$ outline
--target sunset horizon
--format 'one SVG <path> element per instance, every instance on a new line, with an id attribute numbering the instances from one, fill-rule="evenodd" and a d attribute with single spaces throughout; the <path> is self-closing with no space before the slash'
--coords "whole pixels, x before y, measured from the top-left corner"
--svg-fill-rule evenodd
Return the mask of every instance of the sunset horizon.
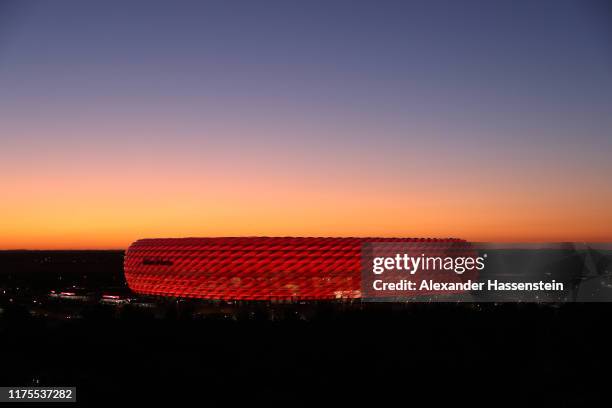
<path id="1" fill-rule="evenodd" d="M 612 241 L 611 149 L 612 61 L 598 7 L 566 3 L 483 5 L 388 4 L 382 8 L 366 2 L 350 6 L 314 4 L 245 6 L 233 12 L 221 4 L 188 2 L 175 9 L 164 3 L 110 7 L 67 1 L 60 4 L 6 2 L 1 8 L 0 53 L 0 88 L 5 96 L 0 103 L 0 215 L 0 249 L 70 249 L 123 248 L 140 237 L 225 236 L 373 236 L 458 237 L 472 241 Z"/>

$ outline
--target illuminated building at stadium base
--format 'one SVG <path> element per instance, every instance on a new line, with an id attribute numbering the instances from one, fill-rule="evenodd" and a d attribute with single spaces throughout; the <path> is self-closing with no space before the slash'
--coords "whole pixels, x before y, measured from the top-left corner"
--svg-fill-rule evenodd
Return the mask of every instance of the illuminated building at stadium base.
<path id="1" fill-rule="evenodd" d="M 133 291 L 140 294 L 209 299 L 236 300 L 318 300 L 361 297 L 361 273 L 362 245 L 367 242 L 424 245 L 452 245 L 466 242 L 458 239 L 372 238 L 304 238 L 282 237 L 239 237 L 233 238 L 189 238 L 145 239 L 134 242 L 127 250 L 124 264 L 127 283 Z"/>

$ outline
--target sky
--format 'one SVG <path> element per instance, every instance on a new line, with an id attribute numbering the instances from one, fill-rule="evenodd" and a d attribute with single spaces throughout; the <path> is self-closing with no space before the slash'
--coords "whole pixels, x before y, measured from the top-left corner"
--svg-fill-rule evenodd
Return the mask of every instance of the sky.
<path id="1" fill-rule="evenodd" d="M 0 249 L 126 248 L 135 239 L 147 237 L 289 235 L 300 236 L 368 236 L 457 237 L 475 241 L 612 241 L 612 7 L 604 1 L 164 1 L 0 1 Z"/>

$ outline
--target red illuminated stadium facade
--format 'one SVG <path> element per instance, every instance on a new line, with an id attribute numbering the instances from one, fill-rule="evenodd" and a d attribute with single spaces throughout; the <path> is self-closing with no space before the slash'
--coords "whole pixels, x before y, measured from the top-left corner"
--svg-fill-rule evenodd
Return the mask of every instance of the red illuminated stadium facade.
<path id="1" fill-rule="evenodd" d="M 458 239 L 372 238 L 303 238 L 281 237 L 247 237 L 243 238 L 193 238 L 143 239 L 132 244 L 127 251 L 125 258 L 125 277 L 130 288 L 138 294 L 208 299 L 235 300 L 320 300 L 361 298 L 361 265 L 363 244 L 367 242 L 409 244 L 421 248 L 436 245 L 448 246 L 467 243 Z"/>

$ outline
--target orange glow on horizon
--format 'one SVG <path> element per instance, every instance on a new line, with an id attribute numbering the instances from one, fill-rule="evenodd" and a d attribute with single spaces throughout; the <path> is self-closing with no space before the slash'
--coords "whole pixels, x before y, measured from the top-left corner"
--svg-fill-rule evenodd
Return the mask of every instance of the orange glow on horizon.
<path id="1" fill-rule="evenodd" d="M 454 237 L 475 241 L 504 242 L 557 242 L 561 241 L 612 242 L 612 193 L 604 177 L 589 177 L 590 169 L 572 165 L 558 157 L 530 163 L 512 162 L 508 165 L 490 154 L 488 161 L 439 151 L 433 165 L 430 156 L 414 148 L 409 160 L 388 163 L 369 148 L 330 155 L 325 149 L 298 150 L 254 150 L 237 156 L 232 150 L 207 153 L 206 149 L 163 153 L 134 150 L 112 155 L 107 152 L 87 153 L 78 146 L 66 151 L 41 151 L 27 163 L 0 163 L 0 184 L 3 194 L 0 204 L 0 249 L 121 249 L 141 238 L 201 236 L 319 236 Z M 360 161 L 369 154 L 364 166 Z"/>
<path id="2" fill-rule="evenodd" d="M 594 241 L 612 241 L 612 216 L 605 205 L 596 201 L 582 202 L 561 191 L 549 191 L 547 197 L 516 192 L 472 189 L 463 186 L 431 188 L 427 189 L 416 180 L 412 183 L 416 190 L 371 182 L 358 183 L 318 180 L 297 180 L 280 176 L 268 178 L 245 176 L 243 180 L 174 176 L 158 184 L 154 177 L 138 186 L 138 177 L 66 179 L 47 184 L 37 183 L 34 189 L 31 184 L 15 184 L 9 198 L 0 203 L 3 222 L 0 226 L 0 249 L 122 249 L 139 238 L 202 236 L 372 236 L 405 237 L 456 237 L 474 241 L 513 242 Z"/>

